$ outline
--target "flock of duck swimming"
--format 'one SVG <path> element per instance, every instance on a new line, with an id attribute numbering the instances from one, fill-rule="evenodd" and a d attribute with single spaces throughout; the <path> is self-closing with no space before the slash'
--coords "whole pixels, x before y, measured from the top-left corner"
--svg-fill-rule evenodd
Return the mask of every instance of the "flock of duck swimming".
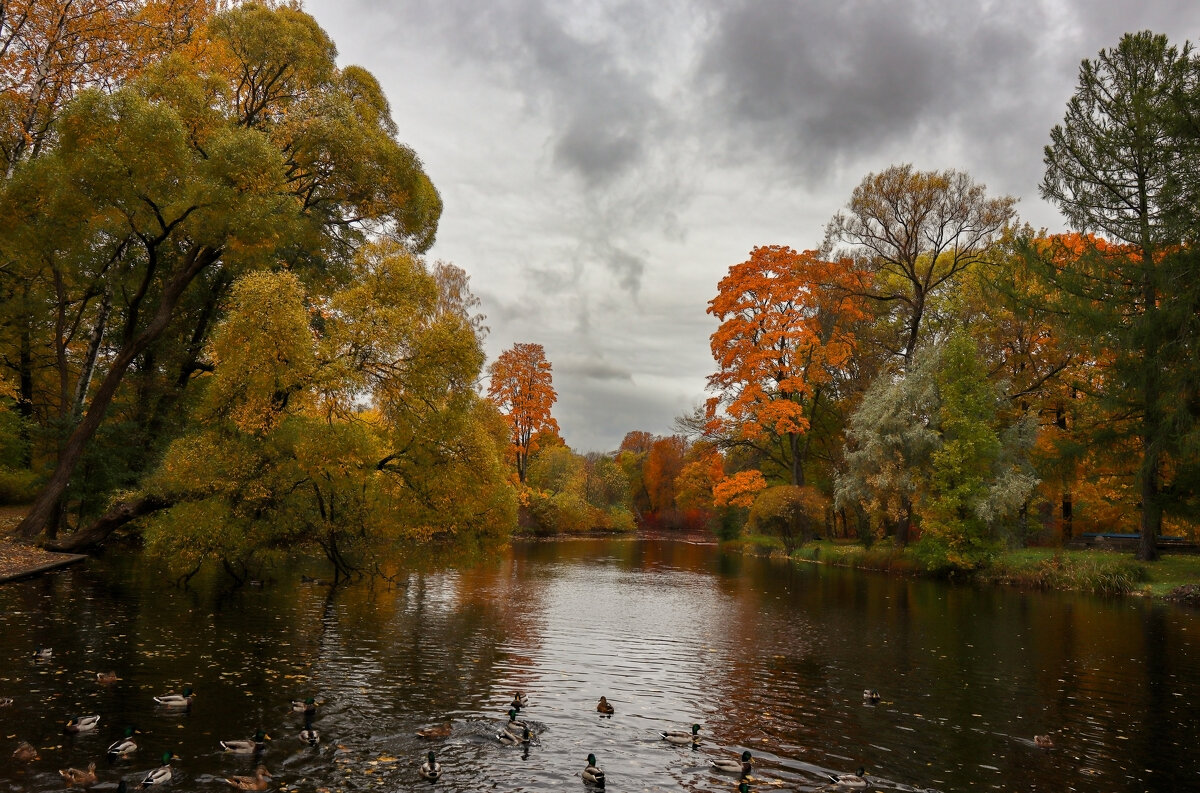
<path id="1" fill-rule="evenodd" d="M 496 737 L 499 742 L 508 745 L 528 744 L 536 737 L 529 723 L 518 719 L 520 710 L 528 706 L 528 699 L 523 692 L 516 691 L 508 712 L 509 720 Z M 745 780 L 749 778 L 753 768 L 752 752 L 743 751 L 739 759 L 725 758 L 710 759 L 710 764 L 715 770 L 738 774 L 741 780 L 738 789 L 739 793 L 748 793 L 749 785 Z M 693 724 L 688 731 L 659 731 L 661 738 L 674 745 L 697 747 L 700 741 L 700 724 Z M 586 765 L 579 774 L 585 783 L 602 788 L 606 780 L 605 772 L 599 767 L 595 754 L 588 754 Z M 854 774 L 829 775 L 830 783 L 847 788 L 865 788 L 868 784 L 862 767 Z M 439 778 L 443 769 L 431 750 L 419 770 L 420 776 L 431 781 Z M 451 727 L 448 723 L 417 731 L 417 735 L 424 738 L 443 738 L 449 736 Z M 616 708 L 602 695 L 596 707 L 597 713 L 612 716 Z M 878 692 L 864 692 L 864 697 L 873 702 L 879 702 Z"/>
<path id="2" fill-rule="evenodd" d="M 313 725 L 316 708 L 315 698 L 311 697 L 304 700 L 292 700 L 292 711 L 303 714 L 305 723 L 298 736 L 301 741 L 315 746 L 321 737 Z M 273 778 L 265 766 L 260 764 L 252 776 L 226 776 L 223 780 L 236 789 L 249 791 L 265 791 Z M 257 755 L 265 749 L 265 741 L 271 739 L 262 729 L 249 739 L 218 741 L 223 750 L 232 754 Z M 125 727 L 124 734 L 108 747 L 106 754 L 111 761 L 130 757 L 140 748 L 135 738 L 136 727 Z M 137 787 L 144 788 L 169 782 L 174 774 L 170 761 L 178 758 L 171 752 L 162 753 L 160 765 L 147 773 Z M 179 692 L 152 697 L 156 705 L 167 710 L 183 711 L 191 707 L 196 695 L 190 686 Z M 58 771 L 68 786 L 89 787 L 97 783 L 96 762 L 90 762 L 87 769 L 67 768 Z M 64 725 L 64 732 L 75 734 L 96 732 L 102 717 L 98 713 L 70 718 Z M 39 759 L 37 748 L 25 741 L 21 741 L 12 755 L 17 762 L 30 763 Z M 114 672 L 101 672 L 96 675 L 97 683 L 108 686 L 121 680 Z M 53 655 L 53 648 L 37 647 L 32 655 L 36 661 L 49 661 Z M 122 778 L 115 789 L 120 793 L 126 792 L 127 784 Z M 13 699 L 0 697 L 0 707 L 12 705 Z"/>
<path id="3" fill-rule="evenodd" d="M 528 706 L 528 699 L 522 691 L 515 692 L 508 712 L 509 720 L 495 738 L 504 745 L 527 745 L 536 738 L 530 724 L 518 718 L 520 711 Z M 749 789 L 747 782 L 753 767 L 753 756 L 745 750 L 738 759 L 718 758 L 710 759 L 711 766 L 719 771 L 739 774 L 739 792 L 746 793 Z M 304 715 L 304 727 L 298 734 L 299 741 L 311 745 L 318 745 L 321 736 L 313 724 L 317 706 L 314 697 L 291 702 L 292 711 Z M 252 776 L 227 776 L 223 780 L 236 789 L 249 791 L 265 791 L 274 779 L 265 766 L 260 763 Z M 259 729 L 252 738 L 218 742 L 225 752 L 242 755 L 260 755 L 271 736 Z M 160 765 L 148 772 L 138 786 L 143 788 L 169 782 L 174 774 L 170 762 L 177 757 L 169 751 L 162 754 Z M 127 727 L 122 735 L 107 748 L 107 756 L 112 760 L 130 757 L 138 748 L 133 727 Z M 93 761 L 86 769 L 68 768 L 58 771 L 68 786 L 89 787 L 97 782 L 96 765 Z M 181 692 L 152 697 L 158 706 L 171 711 L 191 708 L 196 695 L 189 686 Z M 674 745 L 697 747 L 700 741 L 700 724 L 692 724 L 690 730 L 660 731 L 662 739 Z M 598 787 L 605 786 L 605 775 L 594 754 L 590 754 L 580 775 L 585 783 Z M 96 714 L 71 718 L 63 728 L 70 733 L 85 733 L 97 730 L 101 716 Z M 829 775 L 830 784 L 846 788 L 865 788 L 868 783 L 862 767 L 854 774 Z M 442 775 L 442 767 L 433 751 L 429 751 L 419 769 L 421 778 L 434 781 Z M 449 737 L 451 725 L 447 723 L 416 731 L 419 738 L 434 739 Z M 33 762 L 39 758 L 36 748 L 23 741 L 12 754 L 18 762 Z M 595 710 L 603 715 L 613 715 L 615 707 L 601 696 Z M 107 685 L 121 680 L 115 673 L 97 673 L 97 682 Z M 872 705 L 880 701 L 880 694 L 871 688 L 863 692 L 864 701 Z M 46 660 L 52 657 L 52 649 L 39 647 L 34 652 L 35 659 Z M 1050 736 L 1035 736 L 1035 743 L 1043 749 L 1053 745 Z M 126 781 L 120 780 L 117 789 L 119 793 L 126 790 Z M 12 704 L 12 698 L 2 698 L 0 707 Z"/>

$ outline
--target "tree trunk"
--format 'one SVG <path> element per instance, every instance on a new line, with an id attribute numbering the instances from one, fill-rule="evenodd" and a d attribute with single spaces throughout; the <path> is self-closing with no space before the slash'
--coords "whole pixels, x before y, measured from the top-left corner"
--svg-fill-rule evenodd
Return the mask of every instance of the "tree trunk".
<path id="1" fill-rule="evenodd" d="M 64 445 L 54 472 L 17 528 L 16 533 L 27 539 L 32 539 L 44 531 L 52 517 L 56 502 L 62 497 L 87 445 L 98 430 L 124 376 L 132 361 L 165 331 L 186 288 L 201 271 L 219 258 L 221 250 L 200 246 L 189 251 L 180 270 L 165 285 L 156 312 L 144 331 L 118 353 L 84 416 Z"/>
<path id="2" fill-rule="evenodd" d="M 896 526 L 895 536 L 894 540 L 896 548 L 903 548 L 907 546 L 909 542 L 911 526 L 911 503 L 906 497 L 902 504 L 902 514 Z"/>
<path id="3" fill-rule="evenodd" d="M 70 417 L 71 422 L 77 421 L 83 410 L 83 405 L 87 402 L 87 397 L 99 352 L 103 339 L 111 306 L 111 290 L 105 290 L 98 311 L 96 322 L 89 337 L 89 341 L 85 358 L 76 384 Z"/>
<path id="4" fill-rule="evenodd" d="M 113 532 L 135 519 L 171 506 L 176 502 L 157 495 L 147 495 L 132 501 L 121 501 L 114 505 L 85 529 L 81 529 L 60 542 L 48 543 L 43 546 L 52 551 L 73 552 L 94 549 L 104 542 Z"/>
<path id="5" fill-rule="evenodd" d="M 1158 488 L 1160 453 L 1159 441 L 1164 431 L 1160 408 L 1159 349 L 1158 339 L 1150 332 L 1143 357 L 1144 375 L 1143 397 L 1144 407 L 1142 434 L 1143 457 L 1140 474 L 1142 510 L 1141 533 L 1136 558 L 1145 561 L 1152 561 L 1158 558 L 1156 539 L 1161 532 L 1162 507 L 1159 498 Z M 1157 290 L 1155 280 L 1155 270 L 1148 229 L 1143 221 L 1143 325 L 1152 327 L 1157 313 Z"/>
<path id="6" fill-rule="evenodd" d="M 1158 496 L 1158 453 L 1151 448 L 1152 442 L 1147 438 L 1144 442 L 1144 456 L 1141 485 L 1142 512 L 1139 543 L 1135 558 L 1144 561 L 1153 561 L 1159 558 L 1156 539 L 1161 529 L 1162 508 Z"/>
<path id="7" fill-rule="evenodd" d="M 32 442 L 30 427 L 33 414 L 33 389 L 31 332 L 27 324 L 22 329 L 20 337 L 18 384 L 17 412 L 21 417 L 20 435 L 22 443 L 22 467 L 29 469 L 32 464 Z"/>

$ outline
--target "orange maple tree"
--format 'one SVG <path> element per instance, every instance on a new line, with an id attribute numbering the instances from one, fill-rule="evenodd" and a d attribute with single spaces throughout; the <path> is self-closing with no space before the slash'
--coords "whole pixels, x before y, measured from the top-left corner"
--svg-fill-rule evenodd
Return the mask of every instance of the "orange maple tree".
<path id="1" fill-rule="evenodd" d="M 7 175 L 21 160 L 37 155 L 48 139 L 64 105 L 83 89 L 113 90 L 160 58 L 193 45 L 196 32 L 223 3 L 216 0 L 12 0 L 0 3 L 0 96 L 6 109 L 0 120 L 0 159 Z"/>
<path id="2" fill-rule="evenodd" d="M 537 437 L 544 433 L 557 437 L 558 425 L 550 413 L 557 396 L 552 384 L 552 365 L 546 358 L 542 344 L 517 343 L 511 348 L 503 352 L 489 368 L 490 380 L 487 397 L 502 410 L 512 430 L 510 454 L 514 457 L 519 481 L 525 483 L 529 457 L 538 448 Z"/>
<path id="3" fill-rule="evenodd" d="M 748 260 L 729 269 L 707 311 L 722 322 L 711 338 L 711 348 L 719 370 L 709 377 L 709 388 L 719 394 L 708 402 L 709 432 L 753 445 L 790 473 L 791 484 L 803 484 L 804 435 L 808 432 L 813 411 L 819 407 L 823 389 L 851 357 L 854 347 L 851 323 L 867 317 L 862 296 L 867 276 L 850 260 L 824 261 L 816 251 L 796 252 L 788 246 L 754 247 Z M 724 405 L 724 416 L 717 415 L 719 406 Z"/>

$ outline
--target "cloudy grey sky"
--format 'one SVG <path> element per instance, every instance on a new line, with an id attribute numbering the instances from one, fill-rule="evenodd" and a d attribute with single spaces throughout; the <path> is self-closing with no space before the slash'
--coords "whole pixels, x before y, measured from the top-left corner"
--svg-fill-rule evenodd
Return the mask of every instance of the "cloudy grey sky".
<path id="1" fill-rule="evenodd" d="M 906 161 L 921 169 L 963 169 L 994 193 L 1017 196 L 1021 217 L 1036 226 L 1061 229 L 1057 212 L 1038 197 L 1042 149 L 1076 84 L 1079 61 L 1117 43 L 1123 32 L 1150 28 L 1177 43 L 1200 39 L 1200 0 L 390 0 L 306 0 L 305 6 L 337 43 L 342 64 L 360 64 L 374 73 L 387 92 L 402 140 L 417 150 L 446 203 L 433 256 L 464 267 L 488 317 L 490 360 L 516 342 L 541 343 L 551 362 L 559 398 L 554 411 L 567 444 L 579 451 L 614 450 L 628 430 L 669 433 L 673 418 L 703 401 L 712 362 L 708 344 L 716 323 L 704 312 L 720 278 L 756 245 L 785 244 L 800 250 L 820 246 L 824 226 L 866 174 Z"/>

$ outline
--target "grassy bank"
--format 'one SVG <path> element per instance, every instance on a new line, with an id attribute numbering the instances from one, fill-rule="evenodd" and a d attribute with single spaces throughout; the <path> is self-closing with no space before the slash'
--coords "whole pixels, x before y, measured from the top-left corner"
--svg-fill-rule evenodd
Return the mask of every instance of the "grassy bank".
<path id="1" fill-rule="evenodd" d="M 1069 550 L 1050 548 L 1028 548 L 1003 552 L 986 568 L 964 575 L 979 582 L 1028 588 L 1071 590 L 1107 594 L 1132 594 L 1167 598 L 1182 587 L 1200 587 L 1200 555 L 1168 555 L 1153 563 L 1137 562 L 1130 553 L 1098 550 Z M 808 543 L 792 553 L 791 559 L 853 568 L 916 575 L 928 574 L 910 549 L 900 550 L 884 543 L 868 548 L 856 543 L 822 541 Z M 747 552 L 784 554 L 782 544 L 775 538 L 752 535 L 732 542 Z"/>

